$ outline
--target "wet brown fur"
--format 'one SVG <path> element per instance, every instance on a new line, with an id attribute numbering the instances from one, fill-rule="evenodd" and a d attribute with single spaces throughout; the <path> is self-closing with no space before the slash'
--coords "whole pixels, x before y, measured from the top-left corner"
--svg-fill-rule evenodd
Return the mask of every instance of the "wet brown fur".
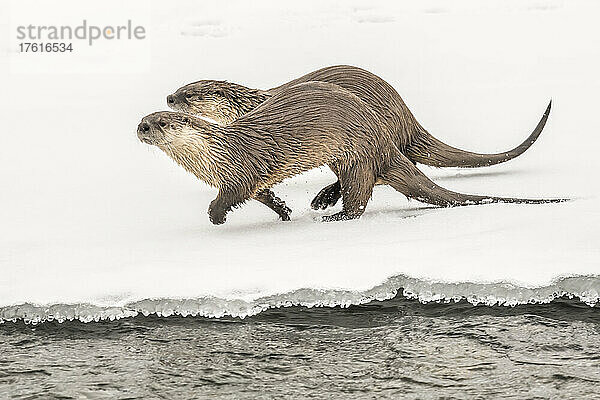
<path id="1" fill-rule="evenodd" d="M 311 81 L 320 81 L 336 84 L 358 96 L 378 115 L 391 134 L 395 143 L 411 161 L 438 167 L 479 167 L 493 165 L 507 161 L 520 155 L 534 143 L 541 133 L 551 108 L 548 107 L 537 127 L 527 139 L 514 149 L 494 154 L 473 153 L 447 145 L 434 137 L 421 126 L 395 89 L 384 80 L 370 72 L 354 66 L 339 65 L 327 67 L 314 71 L 280 86 L 264 91 L 224 81 L 201 80 L 184 86 L 170 96 L 169 106 L 179 111 L 206 116 L 222 124 L 228 124 L 261 104 L 270 97 L 296 84 Z"/>
<path id="2" fill-rule="evenodd" d="M 420 125 L 395 89 L 384 80 L 366 70 L 354 66 L 340 65 L 320 69 L 278 87 L 264 91 L 224 81 L 203 80 L 186 85 L 168 97 L 168 105 L 174 109 L 211 118 L 221 124 L 226 125 L 259 106 L 267 99 L 297 84 L 310 81 L 320 81 L 336 84 L 356 95 L 373 110 L 390 133 L 392 140 L 400 151 L 411 161 L 438 167 L 483 167 L 505 162 L 522 154 L 534 143 L 541 133 L 550 112 L 550 104 L 531 136 L 513 150 L 495 154 L 483 154 L 470 152 L 449 146 L 435 138 Z M 341 196 L 339 181 L 320 191 L 310 205 L 315 209 L 323 209 L 335 204 Z"/>
<path id="3" fill-rule="evenodd" d="M 338 220 L 358 218 L 364 211 L 376 184 L 389 184 L 409 197 L 444 206 L 479 204 L 490 202 L 542 203 L 558 200 L 533 200 L 465 195 L 442 189 L 428 179 L 402 154 L 393 135 L 381 121 L 379 116 L 357 96 L 336 85 L 323 82 L 307 82 L 283 89 L 251 112 L 242 116 L 227 126 L 220 126 L 183 113 L 173 112 L 158 112 L 144 117 L 138 128 L 138 137 L 144 142 L 158 146 L 187 170 L 219 190 L 219 194 L 209 207 L 210 220 L 216 224 L 224 223 L 227 212 L 252 198 L 257 199 L 278 212 L 270 188 L 284 179 L 323 165 L 328 165 L 338 177 L 343 204 L 342 211 L 323 220 Z M 280 202 L 279 211 L 286 205 Z"/>

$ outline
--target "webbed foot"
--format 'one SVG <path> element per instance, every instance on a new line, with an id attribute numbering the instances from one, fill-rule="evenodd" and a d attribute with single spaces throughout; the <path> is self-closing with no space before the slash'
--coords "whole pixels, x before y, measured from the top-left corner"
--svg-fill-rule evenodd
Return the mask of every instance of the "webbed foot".
<path id="1" fill-rule="evenodd" d="M 341 197 L 341 187 L 339 181 L 338 181 L 322 189 L 314 198 L 311 203 L 311 209 L 317 210 L 321 209 L 323 210 L 331 206 L 333 206 L 338 202 Z"/>

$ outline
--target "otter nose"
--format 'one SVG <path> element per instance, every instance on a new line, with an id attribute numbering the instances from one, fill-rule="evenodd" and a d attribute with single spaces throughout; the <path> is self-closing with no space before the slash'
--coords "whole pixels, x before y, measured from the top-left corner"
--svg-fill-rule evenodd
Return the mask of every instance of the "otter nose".
<path id="1" fill-rule="evenodd" d="M 175 100 L 173 95 L 168 95 L 167 98 L 167 103 L 170 104 L 174 104 Z"/>
<path id="2" fill-rule="evenodd" d="M 150 125 L 148 123 L 144 122 L 141 122 L 138 128 L 139 131 L 146 133 L 150 130 Z"/>

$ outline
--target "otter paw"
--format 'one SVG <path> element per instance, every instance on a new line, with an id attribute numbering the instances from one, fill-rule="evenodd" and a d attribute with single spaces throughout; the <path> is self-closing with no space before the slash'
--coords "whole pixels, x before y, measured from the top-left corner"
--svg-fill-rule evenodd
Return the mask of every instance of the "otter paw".
<path id="1" fill-rule="evenodd" d="M 325 222 L 342 221 L 356 219 L 360 217 L 358 216 L 352 216 L 347 214 L 342 211 L 332 215 L 328 216 L 323 216 L 321 221 Z"/>
<path id="2" fill-rule="evenodd" d="M 209 218 L 211 222 L 215 225 L 219 225 L 225 223 L 226 219 L 226 215 L 227 211 L 220 207 L 219 208 L 217 204 L 213 204 L 216 203 L 213 201 L 210 206 L 208 212 Z"/>
<path id="3" fill-rule="evenodd" d="M 311 202 L 311 208 L 315 210 L 323 209 L 323 210 L 331 206 L 334 206 L 338 201 L 340 197 L 340 192 L 332 184 L 319 192 Z"/>
<path id="4" fill-rule="evenodd" d="M 226 217 L 223 213 L 223 215 L 215 215 L 209 214 L 209 218 L 211 222 L 215 225 L 220 225 L 226 222 Z"/>
<path id="5" fill-rule="evenodd" d="M 290 221 L 290 215 L 292 211 L 289 207 L 286 206 L 283 210 L 280 211 L 279 216 L 280 217 L 282 221 Z"/>

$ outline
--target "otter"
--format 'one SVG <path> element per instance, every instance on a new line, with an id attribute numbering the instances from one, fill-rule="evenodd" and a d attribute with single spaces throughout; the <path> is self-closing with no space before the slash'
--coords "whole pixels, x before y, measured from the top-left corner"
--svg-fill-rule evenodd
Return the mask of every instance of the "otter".
<path id="1" fill-rule="evenodd" d="M 223 81 L 203 80 L 186 85 L 167 97 L 167 105 L 174 110 L 210 118 L 224 125 L 232 122 L 254 109 L 271 97 L 299 83 L 311 81 L 321 81 L 335 84 L 355 94 L 377 113 L 384 124 L 391 133 L 394 142 L 408 159 L 414 162 L 437 167 L 458 167 L 469 168 L 496 165 L 512 159 L 522 154 L 537 140 L 543 129 L 550 111 L 551 104 L 549 104 L 539 123 L 526 140 L 511 150 L 495 154 L 482 154 L 465 151 L 448 145 L 437 139 L 420 125 L 395 89 L 385 81 L 373 73 L 357 67 L 345 65 L 338 65 L 317 70 L 285 84 L 265 91 Z M 324 209 L 337 203 L 341 195 L 340 182 L 336 182 L 320 191 L 311 203 L 313 209 Z"/>
<path id="2" fill-rule="evenodd" d="M 213 225 L 225 223 L 227 213 L 251 199 L 256 199 L 289 219 L 289 211 L 271 191 L 271 187 L 285 179 L 325 164 L 337 175 L 340 184 L 343 206 L 340 212 L 323 217 L 323 221 L 335 221 L 359 218 L 363 214 L 376 184 L 388 184 L 408 197 L 441 206 L 454 206 L 502 202 L 534 204 L 563 201 L 563 199 L 524 199 L 462 194 L 443 189 L 428 179 L 402 152 L 378 115 L 356 95 L 334 84 L 323 82 L 306 82 L 288 88 L 273 96 L 255 109 L 225 127 L 185 113 L 165 111 L 154 113 L 144 117 L 138 127 L 137 134 L 141 141 L 158 147 L 179 164 L 200 179 L 219 189 L 218 196 L 210 203 L 208 214 Z"/>

